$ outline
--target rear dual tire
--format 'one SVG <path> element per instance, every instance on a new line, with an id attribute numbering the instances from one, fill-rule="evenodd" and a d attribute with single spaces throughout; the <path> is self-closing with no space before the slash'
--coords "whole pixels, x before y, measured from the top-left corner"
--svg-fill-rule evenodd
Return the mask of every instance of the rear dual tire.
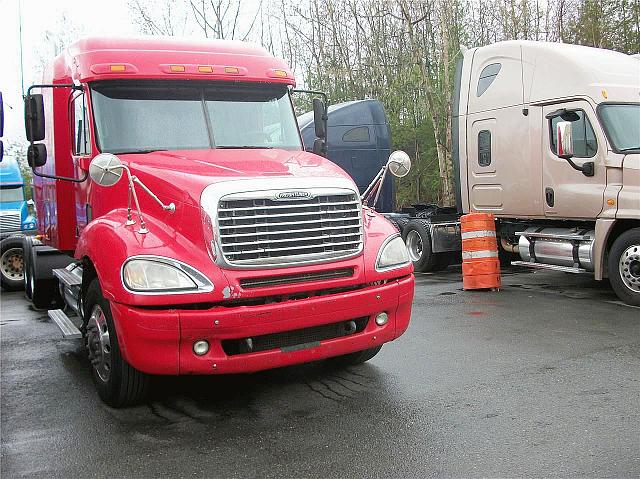
<path id="1" fill-rule="evenodd" d="M 17 291 L 23 288 L 24 282 L 24 267 L 23 238 L 19 236 L 14 236 L 3 239 L 0 243 L 0 285 L 7 291 Z"/>
<path id="2" fill-rule="evenodd" d="M 415 271 L 420 272 L 432 272 L 439 271 L 446 268 L 453 261 L 453 253 L 433 253 L 431 245 L 431 235 L 428 221 L 417 219 L 413 219 L 408 222 L 402 231 L 402 236 L 404 240 Z"/>

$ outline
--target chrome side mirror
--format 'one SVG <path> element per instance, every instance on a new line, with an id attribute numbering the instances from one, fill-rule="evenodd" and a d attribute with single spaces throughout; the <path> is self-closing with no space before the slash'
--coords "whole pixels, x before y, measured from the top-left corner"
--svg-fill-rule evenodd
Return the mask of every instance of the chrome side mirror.
<path id="1" fill-rule="evenodd" d="M 567 161 L 572 168 L 583 173 L 585 176 L 590 177 L 594 176 L 595 172 L 595 165 L 593 161 L 584 162 L 581 166 L 577 164 L 571 159 L 574 155 L 572 136 L 572 122 L 568 121 L 562 121 L 557 123 L 556 129 L 557 137 L 557 156 Z"/>
<path id="2" fill-rule="evenodd" d="M 388 160 L 387 165 L 390 172 L 395 176 L 400 178 L 406 176 L 409 172 L 411 168 L 411 162 L 410 158 L 406 152 L 400 150 L 392 152 Z"/>
<path id="3" fill-rule="evenodd" d="M 572 123 L 568 121 L 562 121 L 557 123 L 556 129 L 557 135 L 557 156 L 561 158 L 567 159 L 573 157 L 574 152 L 573 152 L 572 129 Z"/>
<path id="4" fill-rule="evenodd" d="M 370 206 L 374 209 L 378 200 L 385 179 L 388 171 L 396 177 L 404 177 L 409 173 L 411 166 L 411 161 L 408 155 L 403 151 L 397 150 L 390 155 L 388 161 L 381 169 L 361 196 L 362 201 L 365 206 L 369 205 L 369 201 L 373 198 L 373 200 Z"/>
<path id="5" fill-rule="evenodd" d="M 130 226 L 136 224 L 132 217 L 131 198 L 134 201 L 140 223 L 140 228 L 137 233 L 144 234 L 149 233 L 140 208 L 135 185 L 138 185 L 148 194 L 166 211 L 173 213 L 176 208 L 174 203 L 170 203 L 166 205 L 140 180 L 129 170 L 128 166 L 124 165 L 118 157 L 109 153 L 101 153 L 92 160 L 89 166 L 89 174 L 92 180 L 101 186 L 107 187 L 115 185 L 123 175 L 126 170 L 128 181 L 128 187 L 127 220 L 124 225 Z"/>
<path id="6" fill-rule="evenodd" d="M 101 153 L 92 160 L 89 167 L 89 174 L 92 180 L 100 186 L 109 187 L 114 185 L 119 181 L 123 174 L 123 165 L 120 159 L 116 156 L 110 153 Z"/>

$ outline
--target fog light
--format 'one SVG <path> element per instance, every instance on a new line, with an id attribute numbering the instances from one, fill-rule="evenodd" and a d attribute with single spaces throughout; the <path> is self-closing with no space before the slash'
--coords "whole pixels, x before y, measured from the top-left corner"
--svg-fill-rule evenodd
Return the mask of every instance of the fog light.
<path id="1" fill-rule="evenodd" d="M 385 312 L 381 312 L 376 316 L 375 321 L 378 326 L 382 326 L 386 324 L 388 321 L 388 314 Z"/>
<path id="2" fill-rule="evenodd" d="M 205 340 L 199 340 L 193 343 L 193 351 L 196 355 L 201 356 L 205 354 L 209 351 L 209 343 Z"/>

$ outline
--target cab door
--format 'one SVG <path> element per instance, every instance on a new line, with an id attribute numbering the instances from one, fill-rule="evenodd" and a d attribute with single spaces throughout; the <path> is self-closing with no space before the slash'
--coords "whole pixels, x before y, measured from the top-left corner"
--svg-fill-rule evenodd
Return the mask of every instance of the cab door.
<path id="1" fill-rule="evenodd" d="M 543 161 L 543 189 L 541 193 L 546 217 L 585 219 L 597 218 L 603 208 L 603 198 L 606 185 L 606 169 L 605 165 L 606 147 L 605 138 L 599 126 L 595 112 L 591 105 L 585 101 L 571 101 L 563 103 L 544 106 L 542 115 L 543 127 L 542 157 Z M 557 156 L 556 126 L 559 121 L 566 121 L 559 113 L 562 109 L 577 114 L 567 116 L 577 118 L 572 121 L 572 136 L 574 152 L 573 162 L 579 165 L 589 162 L 594 162 L 594 176 L 588 176 L 575 169 L 564 159 Z"/>

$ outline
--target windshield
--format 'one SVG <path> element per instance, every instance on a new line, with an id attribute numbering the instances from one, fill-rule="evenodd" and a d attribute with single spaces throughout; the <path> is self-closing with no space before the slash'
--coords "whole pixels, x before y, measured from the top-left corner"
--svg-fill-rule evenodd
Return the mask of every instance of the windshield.
<path id="1" fill-rule="evenodd" d="M 615 150 L 621 152 L 640 151 L 640 104 L 602 104 L 599 109 L 600 116 L 611 143 Z"/>
<path id="2" fill-rule="evenodd" d="M 102 152 L 118 153 L 166 150 L 221 148 L 272 148 L 300 150 L 302 146 L 287 87 L 278 85 L 226 83 L 166 81 L 160 82 L 111 82 L 96 83 L 92 87 L 92 97 L 98 146 Z"/>
<path id="3" fill-rule="evenodd" d="M 2 186 L 0 189 L 0 202 L 4 203 L 13 202 L 20 202 L 24 200 L 22 186 Z"/>

